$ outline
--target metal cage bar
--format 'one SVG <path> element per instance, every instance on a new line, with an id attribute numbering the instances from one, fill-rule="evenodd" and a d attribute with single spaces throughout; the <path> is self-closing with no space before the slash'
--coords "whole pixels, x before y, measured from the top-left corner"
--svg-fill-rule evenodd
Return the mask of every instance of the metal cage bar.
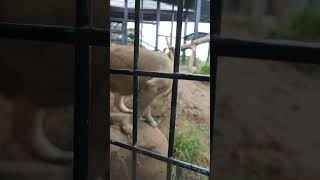
<path id="1" fill-rule="evenodd" d="M 202 0 L 195 0 L 195 16 L 194 31 L 194 39 L 197 39 L 198 37 L 198 28 L 199 30 L 198 26 L 200 21 L 201 11 Z"/>
<path id="2" fill-rule="evenodd" d="M 187 74 L 181 73 L 169 73 L 161 72 L 143 71 L 138 70 L 120 69 L 111 69 L 111 73 L 116 74 L 129 75 L 133 75 L 149 77 L 156 77 L 163 78 L 178 79 L 187 80 L 206 81 L 210 81 L 210 76 L 208 75 Z"/>
<path id="3" fill-rule="evenodd" d="M 91 72 L 91 48 L 86 44 L 80 42 L 76 42 L 75 47 L 75 88 L 74 111 L 74 151 L 73 172 L 73 176 L 75 180 L 87 180 L 88 174 L 88 128 L 90 101 L 90 88 L 91 84 L 90 80 Z M 91 0 L 76 0 L 76 27 L 80 28 L 85 27 L 91 26 Z"/>
<path id="4" fill-rule="evenodd" d="M 171 159 L 174 157 L 174 139 L 175 135 L 176 115 L 177 94 L 178 88 L 178 79 L 173 79 L 172 90 L 171 105 L 170 124 L 169 137 L 168 158 Z M 178 73 L 179 71 L 179 60 L 180 54 L 181 40 L 183 13 L 183 0 L 178 0 L 177 22 L 176 33 L 176 42 L 175 47 L 174 62 L 174 66 L 173 73 Z M 172 168 L 172 164 L 168 162 L 167 167 L 167 173 L 166 178 L 167 180 L 171 180 Z"/>
<path id="5" fill-rule="evenodd" d="M 320 43 L 310 43 L 287 40 L 283 41 L 273 40 L 250 40 L 235 38 L 230 38 L 222 37 L 218 35 L 212 36 L 213 41 L 210 43 L 214 44 L 216 54 L 220 56 L 231 57 L 238 57 L 254 59 L 259 59 L 291 62 L 300 63 L 312 63 L 319 64 L 320 54 Z M 72 44 L 76 42 L 80 42 L 98 46 L 107 46 L 107 38 L 105 29 L 90 27 L 92 28 L 84 27 L 80 28 L 76 27 L 66 26 L 41 25 L 27 24 L 20 24 L 0 22 L 0 37 L 19 39 L 43 41 L 48 41 Z"/>
<path id="6" fill-rule="evenodd" d="M 169 158 L 160 154 L 137 147 L 131 146 L 120 142 L 115 140 L 111 140 L 111 144 L 131 151 L 134 151 L 142 155 L 152 158 L 168 163 L 184 168 L 207 176 L 210 174 L 209 169 L 204 168 L 193 164 L 175 159 Z"/>
<path id="7" fill-rule="evenodd" d="M 184 44 L 186 44 L 186 40 L 185 38 L 187 34 L 187 27 L 188 27 L 187 25 L 189 20 L 188 16 L 189 12 L 189 10 L 187 7 L 186 10 L 184 13 L 184 34 L 183 38 L 184 36 L 183 40 Z M 186 62 L 186 50 L 183 50 L 183 57 L 182 61 L 184 65 Z"/>
<path id="8" fill-rule="evenodd" d="M 140 14 L 139 18 L 140 30 L 140 35 L 139 33 L 140 39 L 140 45 L 144 44 L 143 43 L 143 30 L 144 16 L 144 12 L 143 10 L 144 4 L 143 0 L 140 0 L 140 12 L 139 10 Z"/>
<path id="9" fill-rule="evenodd" d="M 123 44 L 127 44 L 128 40 L 127 38 L 128 34 L 127 30 L 128 14 L 128 0 L 125 0 L 124 5 L 124 21 L 122 23 L 122 28 L 123 34 L 122 41 L 123 39 Z"/>
<path id="10" fill-rule="evenodd" d="M 139 109 L 138 108 L 139 82 L 139 78 L 136 74 L 133 77 L 133 123 L 132 142 L 132 146 L 135 147 L 137 143 L 137 125 L 139 117 L 138 116 L 139 112 L 138 114 Z M 140 38 L 139 40 L 140 22 L 140 0 L 135 0 L 135 16 L 134 43 L 134 65 L 133 70 L 138 70 L 139 66 L 138 62 L 139 58 L 139 44 Z M 137 162 L 137 155 L 135 151 L 132 151 L 132 172 L 131 177 L 132 175 L 132 180 L 136 180 L 137 178 L 137 173 L 136 175 L 137 169 L 136 170 Z"/>
<path id="11" fill-rule="evenodd" d="M 170 38 L 170 45 L 172 46 L 173 31 L 173 27 L 174 15 L 174 3 L 172 4 L 171 17 L 171 23 Z"/>
<path id="12" fill-rule="evenodd" d="M 110 104 L 105 102 L 109 102 L 110 97 L 110 93 L 105 93 L 110 91 L 109 83 L 110 76 L 109 72 L 110 62 L 110 48 L 100 47 L 93 47 L 92 51 L 91 86 L 90 117 L 89 123 L 88 140 L 88 180 L 106 179 L 110 177 L 110 160 L 109 162 L 110 147 L 109 143 L 105 143 L 106 139 L 110 139 L 110 129 L 105 127 L 110 127 L 110 119 L 109 115 L 110 111 Z M 104 16 L 105 21 L 101 22 L 103 24 L 97 24 L 97 26 L 106 27 L 105 34 L 105 38 L 110 39 L 110 16 L 107 10 L 110 6 L 110 1 L 103 1 L 103 4 L 98 4 L 97 1 L 92 1 L 92 8 L 97 8 L 97 6 L 103 6 L 108 8 L 103 8 L 103 12 L 99 12 Z M 108 47 L 110 47 L 110 41 L 106 41 Z"/>
<path id="13" fill-rule="evenodd" d="M 73 44 L 77 42 L 80 43 L 91 45 L 103 46 L 107 46 L 108 42 L 106 34 L 106 29 L 92 27 L 82 26 L 83 27 L 75 26 L 77 27 L 69 26 L 46 25 L 34 24 L 24 24 L 8 23 L 0 22 L 0 37 L 4 37 L 9 38 L 31 40 L 42 41 L 57 42 L 62 43 Z"/>
<path id="14" fill-rule="evenodd" d="M 214 180 L 214 155 L 215 139 L 214 132 L 215 113 L 216 93 L 216 85 L 217 75 L 218 57 L 215 51 L 216 44 L 212 43 L 214 42 L 214 38 L 211 38 L 210 40 L 210 44 L 209 49 L 213 52 L 211 57 L 210 55 L 210 74 L 211 78 L 210 83 L 210 173 L 209 180 Z M 210 23 L 211 24 L 210 37 L 211 37 L 215 34 L 219 35 L 221 30 L 221 22 L 222 14 L 223 0 L 215 0 L 209 5 L 212 7 L 210 7 L 212 11 L 210 11 Z"/>
<path id="15" fill-rule="evenodd" d="M 160 4 L 160 0 L 157 0 L 157 10 L 156 15 L 157 13 L 156 18 L 156 36 L 155 47 L 155 51 L 159 50 L 158 49 L 158 46 L 159 42 L 158 44 L 159 35 L 160 19 L 160 8 L 161 8 Z"/>
<path id="16" fill-rule="evenodd" d="M 261 41 L 253 40 L 247 40 L 236 38 L 226 38 L 218 36 L 213 36 L 213 44 L 215 48 L 215 53 L 219 56 L 247 58 L 258 59 L 282 61 L 298 63 L 309 63 L 320 64 L 320 43 L 306 43 L 294 41 L 284 40 L 265 40 Z"/>

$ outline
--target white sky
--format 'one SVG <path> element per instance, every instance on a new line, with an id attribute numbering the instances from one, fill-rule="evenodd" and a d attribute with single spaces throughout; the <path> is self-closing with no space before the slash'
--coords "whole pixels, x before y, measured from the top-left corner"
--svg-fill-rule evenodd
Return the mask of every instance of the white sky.
<path id="1" fill-rule="evenodd" d="M 155 46 L 156 36 L 156 25 L 150 24 L 143 24 L 142 40 L 147 43 L 153 45 L 151 46 Z M 206 44 L 198 45 L 197 48 L 197 56 L 200 60 L 204 61 L 207 59 L 208 51 L 208 43 L 204 43 Z M 163 35 L 170 36 L 171 28 L 171 22 L 162 21 L 160 24 L 159 31 L 159 35 Z M 199 23 L 199 32 L 203 32 L 208 33 L 210 32 L 210 24 L 208 23 Z M 159 40 L 158 49 L 162 51 L 163 49 L 167 47 L 165 37 L 161 36 L 159 36 Z M 187 34 L 190 34 L 194 32 L 194 23 L 190 21 L 187 25 Z M 173 46 L 175 45 L 176 23 L 175 21 L 173 24 Z M 129 22 L 128 24 L 128 28 L 134 28 L 134 24 L 133 22 Z M 191 53 L 191 50 L 187 50 L 186 53 L 188 57 Z M 182 29 L 182 37 L 184 34 L 184 24 L 183 22 Z M 143 44 L 145 47 L 154 50 L 153 48 L 145 44 Z M 183 40 L 182 39 L 181 45 L 183 44 Z"/>

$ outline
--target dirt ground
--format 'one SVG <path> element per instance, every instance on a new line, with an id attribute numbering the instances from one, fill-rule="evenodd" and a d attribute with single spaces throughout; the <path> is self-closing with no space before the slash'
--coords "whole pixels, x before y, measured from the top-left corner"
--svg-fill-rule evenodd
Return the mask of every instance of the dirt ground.
<path id="1" fill-rule="evenodd" d="M 319 111 L 320 105 L 320 71 L 309 74 L 288 63 L 230 58 L 220 58 L 217 81 L 217 95 L 215 125 L 216 145 L 215 158 L 217 179 L 260 179 L 293 180 L 304 179 L 315 180 L 319 178 L 320 144 L 319 134 L 320 130 L 320 115 Z M 209 87 L 199 82 L 187 82 L 181 81 L 178 102 L 178 119 L 183 115 L 207 126 L 210 115 L 209 110 Z"/>
<path id="2" fill-rule="evenodd" d="M 260 61 L 230 58 L 220 58 L 217 81 L 217 96 L 215 126 L 216 144 L 215 158 L 217 179 L 252 179 L 298 180 L 302 179 L 319 180 L 320 171 L 318 163 L 320 159 L 320 139 L 319 135 L 320 129 L 319 113 L 320 101 L 320 72 L 310 75 L 299 71 L 293 66 L 285 63 L 265 61 Z M 179 81 L 177 112 L 177 128 L 184 121 L 191 121 L 205 127 L 209 127 L 210 109 L 210 87 L 202 82 L 190 81 Z M 157 120 L 161 120 L 160 127 L 163 131 L 169 127 L 171 94 L 165 98 L 161 97 L 152 105 L 154 116 Z M 2 122 L 10 126 L 10 120 L 12 116 L 10 101 L 0 96 L 0 111 Z M 4 134 L 8 129 L 1 125 L 0 132 Z M 0 135 L 0 141 L 5 142 L 7 137 Z M 63 140 L 68 145 L 72 139 L 68 138 Z M 61 137 L 56 141 L 61 141 L 65 137 Z"/>
<path id="3" fill-rule="evenodd" d="M 320 140 L 319 136 L 320 128 L 320 115 L 319 111 L 320 105 L 320 75 L 319 71 L 309 74 L 302 71 L 291 64 L 280 62 L 264 61 L 230 58 L 220 58 L 217 83 L 217 95 L 215 125 L 216 145 L 215 158 L 217 179 L 257 179 L 294 180 L 305 179 L 314 180 L 319 179 L 320 174 L 318 162 L 320 161 Z M 209 127 L 210 109 L 210 87 L 200 82 L 190 81 L 179 81 L 179 88 L 177 110 L 177 127 L 185 120 L 195 122 L 200 125 Z M 155 117 L 162 120 L 160 126 L 164 129 L 169 127 L 170 107 L 170 97 L 159 100 L 153 106 Z"/>
<path id="4" fill-rule="evenodd" d="M 223 176 L 226 177 L 227 171 L 243 171 L 236 174 L 242 173 L 245 179 L 318 179 L 320 170 L 317 164 L 320 160 L 319 147 L 320 139 L 318 135 L 320 127 L 319 115 L 320 100 L 320 75 L 319 71 L 312 75 L 308 75 L 299 71 L 291 65 L 286 63 L 249 60 L 231 59 L 221 58 L 220 62 L 218 78 L 217 108 L 216 129 L 219 134 L 217 138 L 217 168 L 224 169 Z"/>
<path id="5" fill-rule="evenodd" d="M 177 111 L 176 112 L 177 126 L 179 126 L 182 121 L 187 120 L 202 124 L 208 124 L 210 116 L 210 87 L 202 82 L 182 80 L 178 82 Z M 158 100 L 159 103 L 155 103 L 151 106 L 153 106 L 153 110 L 156 118 L 161 121 L 160 128 L 164 129 L 169 127 L 170 112 L 171 98 L 171 94 L 162 102 Z"/>

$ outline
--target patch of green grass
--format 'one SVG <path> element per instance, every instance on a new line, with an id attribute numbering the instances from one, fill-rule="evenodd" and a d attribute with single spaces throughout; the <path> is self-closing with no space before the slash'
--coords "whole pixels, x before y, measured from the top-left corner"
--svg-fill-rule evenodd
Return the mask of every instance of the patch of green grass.
<path id="1" fill-rule="evenodd" d="M 205 63 L 200 64 L 197 70 L 193 71 L 193 74 L 204 74 L 209 75 L 210 73 L 210 63 L 205 62 Z M 204 81 L 200 81 L 206 85 L 210 85 L 210 82 Z"/>
<path id="2" fill-rule="evenodd" d="M 186 127 L 188 128 L 178 131 L 177 132 L 175 136 L 175 155 L 183 160 L 188 162 L 192 162 L 196 160 L 195 156 L 198 154 L 199 154 L 201 144 L 199 139 L 200 131 L 195 128 L 190 127 Z"/>
<path id="3" fill-rule="evenodd" d="M 174 152 L 175 158 L 183 161 L 198 165 L 202 167 L 209 167 L 209 140 L 208 142 L 209 136 L 209 127 L 201 127 L 198 125 L 187 120 L 184 120 L 181 124 L 175 131 Z M 194 173 L 190 171 L 182 170 L 182 174 L 180 174 L 180 179 L 194 179 L 201 180 L 204 178 L 200 174 Z M 166 136 L 169 137 L 169 131 L 167 128 L 166 132 Z"/>
<path id="4" fill-rule="evenodd" d="M 193 72 L 195 74 L 210 74 L 210 64 L 208 63 L 202 63 L 204 64 L 200 64 L 198 69 Z"/>

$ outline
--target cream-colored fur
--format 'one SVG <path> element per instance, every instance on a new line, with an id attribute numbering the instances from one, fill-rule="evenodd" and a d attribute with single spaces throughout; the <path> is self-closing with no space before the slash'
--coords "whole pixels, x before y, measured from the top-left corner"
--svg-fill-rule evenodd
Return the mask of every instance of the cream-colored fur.
<path id="1" fill-rule="evenodd" d="M 125 96 L 119 95 L 118 93 L 114 93 L 114 100 L 113 107 L 113 111 L 120 111 L 126 113 L 132 113 L 133 111 L 133 109 L 130 109 L 126 106 L 124 100 L 125 102 Z"/>
<path id="2" fill-rule="evenodd" d="M 154 99 L 159 96 L 166 93 L 170 90 L 172 81 L 171 79 L 164 78 L 160 78 L 146 77 L 140 76 L 139 81 L 138 118 L 145 117 L 146 121 L 153 127 L 157 126 L 157 123 L 152 116 L 150 106 Z M 173 68 L 173 64 L 166 54 L 145 49 L 146 48 L 139 48 L 139 70 L 145 71 L 166 72 L 172 72 Z M 133 69 L 133 60 L 134 50 L 133 46 L 116 45 L 114 43 L 110 48 L 110 52 L 111 68 L 116 69 Z M 123 96 L 130 95 L 132 94 L 133 82 L 133 77 L 126 75 L 120 75 L 112 74 L 110 81 L 110 87 L 111 91 Z M 131 114 L 125 114 L 117 113 L 115 114 L 110 114 L 116 119 L 121 119 L 121 123 L 125 130 L 129 130 L 128 133 L 130 133 L 130 128 L 128 128 L 128 121 L 133 118 Z M 113 116 L 121 116 L 121 118 L 117 118 Z"/>
<path id="3" fill-rule="evenodd" d="M 132 113 L 133 111 L 133 109 L 129 109 L 125 104 L 124 99 L 125 101 L 125 96 L 123 96 L 117 93 L 114 93 L 114 96 L 113 111 L 120 111 L 126 113 Z M 169 47 L 171 48 L 168 48 L 169 53 L 165 53 L 165 50 L 163 51 L 168 57 L 172 62 L 174 58 L 173 56 L 174 52 L 174 48 L 173 47 Z M 153 119 L 153 117 L 151 113 L 151 109 L 149 107 L 148 110 L 145 115 L 144 118 L 148 118 Z M 164 95 L 161 97 L 166 97 L 170 92 L 171 89 L 167 89 L 169 90 L 165 93 L 161 95 Z M 111 44 L 112 47 L 115 44 Z M 160 123 L 158 120 L 157 123 Z"/>

